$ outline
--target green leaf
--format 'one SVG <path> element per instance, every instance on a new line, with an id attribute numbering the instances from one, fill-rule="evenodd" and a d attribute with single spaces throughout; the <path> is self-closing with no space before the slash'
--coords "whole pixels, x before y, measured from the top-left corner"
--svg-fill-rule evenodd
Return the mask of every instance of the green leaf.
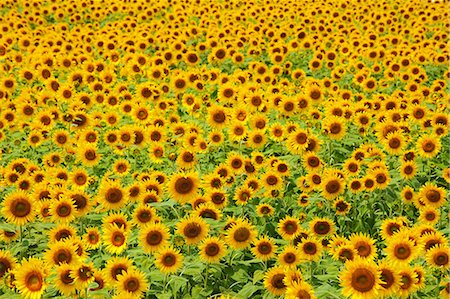
<path id="1" fill-rule="evenodd" d="M 231 276 L 232 279 L 239 282 L 243 282 L 243 283 L 248 281 L 249 279 L 249 277 L 247 273 L 244 269 L 241 268 L 232 275 Z"/>
<path id="2" fill-rule="evenodd" d="M 245 298 L 251 298 L 251 297 L 254 293 L 260 289 L 260 287 L 255 285 L 251 282 L 248 283 L 242 287 L 242 290 L 237 293 Z"/>
<path id="3" fill-rule="evenodd" d="M 261 270 L 257 270 L 254 272 L 253 279 L 253 284 L 256 284 L 256 282 L 263 280 L 265 276 L 265 272 Z"/>

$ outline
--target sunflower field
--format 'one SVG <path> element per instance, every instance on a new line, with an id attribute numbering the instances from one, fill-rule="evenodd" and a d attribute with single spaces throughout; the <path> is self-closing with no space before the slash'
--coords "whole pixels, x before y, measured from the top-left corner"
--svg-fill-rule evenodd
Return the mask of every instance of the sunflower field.
<path id="1" fill-rule="evenodd" d="M 379 298 L 450 298 L 450 263 L 448 187 L 450 182 L 449 91 L 449 0 L 193 0 L 1 0 L 0 13 L 0 299 L 74 298 L 113 299 L 156 298 L 236 298 L 366 299 Z"/>

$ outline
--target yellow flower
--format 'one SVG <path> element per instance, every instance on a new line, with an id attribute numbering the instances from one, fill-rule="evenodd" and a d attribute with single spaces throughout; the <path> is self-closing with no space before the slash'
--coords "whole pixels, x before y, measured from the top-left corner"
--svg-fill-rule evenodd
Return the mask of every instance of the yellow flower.
<path id="1" fill-rule="evenodd" d="M 365 259 L 361 259 L 357 258 L 356 260 L 345 262 L 345 269 L 341 272 L 339 276 L 342 287 L 343 285 L 342 293 L 346 296 L 350 296 L 355 299 L 375 298 L 382 282 L 380 278 L 381 274 L 376 264 L 372 261 Z"/>

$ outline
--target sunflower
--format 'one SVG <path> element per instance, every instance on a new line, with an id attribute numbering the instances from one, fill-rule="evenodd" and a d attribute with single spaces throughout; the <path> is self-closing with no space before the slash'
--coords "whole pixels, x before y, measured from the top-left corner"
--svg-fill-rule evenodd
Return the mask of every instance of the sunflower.
<path id="1" fill-rule="evenodd" d="M 199 188 L 199 181 L 197 173 L 178 173 L 173 175 L 172 175 L 168 183 L 168 191 L 172 198 L 181 203 L 184 203 L 188 202 L 197 196 L 198 186 Z"/>
<path id="2" fill-rule="evenodd" d="M 123 176 L 127 174 L 130 170 L 130 163 L 125 159 L 119 159 L 115 161 L 113 168 L 114 173 L 120 176 Z"/>
<path id="3" fill-rule="evenodd" d="M 301 258 L 301 259 L 311 261 L 317 261 L 319 260 L 321 255 L 322 255 L 323 247 L 321 242 L 314 238 L 310 237 L 307 237 L 303 239 L 296 245 L 299 250 Z"/>
<path id="4" fill-rule="evenodd" d="M 267 290 L 272 294 L 276 296 L 280 296 L 284 294 L 285 294 L 287 287 L 284 282 L 285 275 L 285 271 L 280 267 L 273 267 L 268 271 L 266 272 L 264 280 L 264 285 Z"/>
<path id="5" fill-rule="evenodd" d="M 107 229 L 110 227 L 115 225 L 120 228 L 125 230 L 126 232 L 130 232 L 131 227 L 128 221 L 128 215 L 122 212 L 110 212 L 108 216 L 104 216 L 102 219 L 102 223 L 103 229 Z"/>
<path id="6" fill-rule="evenodd" d="M 434 225 L 438 222 L 440 218 L 440 214 L 439 210 L 432 207 L 424 207 L 420 209 L 420 214 L 418 219 L 419 223 L 429 224 L 430 225 Z"/>
<path id="7" fill-rule="evenodd" d="M 392 237 L 387 240 L 387 246 L 385 250 L 387 255 L 387 259 L 393 264 L 408 264 L 417 257 L 420 253 L 419 249 L 411 240 L 399 233 Z"/>
<path id="8" fill-rule="evenodd" d="M 143 293 L 148 289 L 149 285 L 143 272 L 136 270 L 130 270 L 126 272 L 123 272 L 117 276 L 117 282 L 116 286 L 117 290 L 117 295 L 121 298 L 137 299 L 142 298 Z"/>
<path id="9" fill-rule="evenodd" d="M 16 260 L 12 254 L 10 253 L 12 252 L 0 250 L 0 279 L 1 279 L 9 272 L 15 270 L 16 266 Z"/>
<path id="10" fill-rule="evenodd" d="M 300 262 L 300 255 L 297 248 L 296 248 L 292 246 L 285 246 L 282 251 L 278 254 L 278 263 L 283 267 L 290 268 L 288 267 L 293 267 L 295 268 Z"/>
<path id="11" fill-rule="evenodd" d="M 437 208 L 441 207 L 446 201 L 446 193 L 444 189 L 431 182 L 428 182 L 423 185 L 419 191 L 418 195 L 418 199 L 422 200 L 426 205 L 430 207 Z"/>
<path id="12" fill-rule="evenodd" d="M 178 250 L 174 249 L 171 247 L 167 247 L 158 251 L 155 255 L 155 264 L 161 272 L 166 274 L 173 273 L 174 273 L 182 266 L 184 257 L 180 253 Z"/>
<path id="13" fill-rule="evenodd" d="M 104 208 L 108 210 L 115 209 L 119 209 L 127 203 L 128 199 L 128 195 L 122 187 L 119 182 L 105 179 L 100 184 L 98 193 L 97 200 Z"/>
<path id="14" fill-rule="evenodd" d="M 435 268 L 440 269 L 446 269 L 450 268 L 450 257 L 449 251 L 450 253 L 450 248 L 445 244 L 438 244 L 426 252 L 426 259 L 429 265 L 430 265 Z"/>
<path id="15" fill-rule="evenodd" d="M 383 139 L 383 143 L 386 150 L 389 154 L 394 155 L 401 155 L 405 146 L 405 138 L 402 133 L 398 132 L 400 131 L 396 131 L 394 132 L 388 133 L 385 139 Z"/>
<path id="16" fill-rule="evenodd" d="M 390 238 L 400 231 L 400 229 L 404 226 L 403 222 L 398 219 L 384 219 L 382 223 L 380 228 L 381 232 L 381 237 L 384 239 L 388 239 Z"/>
<path id="17" fill-rule="evenodd" d="M 311 231 L 315 236 L 322 237 L 333 235 L 335 230 L 333 221 L 329 219 L 325 218 L 315 218 L 310 222 L 309 226 Z"/>
<path id="18" fill-rule="evenodd" d="M 91 178 L 86 170 L 82 168 L 74 168 L 70 173 L 70 182 L 73 182 L 72 186 L 81 189 L 83 189 L 88 186 L 91 179 Z"/>
<path id="19" fill-rule="evenodd" d="M 160 250 L 166 246 L 170 237 L 169 230 L 164 224 L 160 223 L 150 223 L 141 228 L 139 235 L 139 241 L 145 252 L 152 253 Z"/>
<path id="20" fill-rule="evenodd" d="M 257 232 L 253 226 L 247 221 L 242 219 L 238 219 L 234 225 L 227 231 L 226 240 L 229 245 L 230 246 L 235 249 L 243 249 L 249 247 L 251 243 L 255 240 Z"/>
<path id="21" fill-rule="evenodd" d="M 303 281 L 298 281 L 300 282 L 293 282 L 292 284 L 288 285 L 285 296 L 286 299 L 315 299 L 316 297 L 312 288 L 307 282 Z"/>
<path id="22" fill-rule="evenodd" d="M 78 256 L 76 253 L 77 247 L 69 240 L 64 240 L 49 244 L 49 250 L 47 250 L 44 256 L 45 261 L 50 265 L 55 266 L 60 266 L 61 264 L 76 265 L 79 261 Z"/>
<path id="23" fill-rule="evenodd" d="M 221 106 L 215 105 L 217 106 L 213 106 L 208 109 L 208 124 L 212 127 L 216 129 L 220 129 L 226 127 L 229 119 L 229 115 L 225 108 Z"/>
<path id="24" fill-rule="evenodd" d="M 264 203 L 260 203 L 256 208 L 257 215 L 261 217 L 267 217 L 272 216 L 275 210 L 270 204 Z"/>
<path id="25" fill-rule="evenodd" d="M 407 162 L 402 162 L 400 168 L 400 176 L 405 179 L 408 180 L 409 180 L 415 177 L 417 170 L 417 166 L 416 162 L 412 161 L 405 161 Z"/>
<path id="26" fill-rule="evenodd" d="M 87 244 L 87 249 L 90 250 L 96 249 L 100 247 L 101 243 L 101 235 L 99 229 L 96 227 L 91 227 L 86 229 L 86 232 L 83 237 L 84 243 Z"/>
<path id="27" fill-rule="evenodd" d="M 177 230 L 179 234 L 183 236 L 185 240 L 187 245 L 197 244 L 205 238 L 208 234 L 209 226 L 203 218 L 196 216 L 190 216 L 180 221 L 177 225 Z"/>
<path id="28" fill-rule="evenodd" d="M 90 283 L 94 281 L 94 273 L 95 269 L 92 263 L 82 263 L 73 268 L 70 274 L 70 277 L 74 279 L 74 282 L 78 290 L 79 289 L 86 289 L 89 285 Z"/>
<path id="29" fill-rule="evenodd" d="M 357 258 L 356 260 L 345 262 L 345 269 L 340 273 L 339 277 L 343 288 L 342 293 L 346 296 L 353 296 L 351 297 L 360 299 L 367 298 L 375 298 L 382 282 L 380 278 L 380 271 L 375 263 L 366 259 L 361 259 Z"/>
<path id="30" fill-rule="evenodd" d="M 344 192 L 345 188 L 345 182 L 343 178 L 334 173 L 331 173 L 327 175 L 322 179 L 322 194 L 325 198 L 330 200 L 334 199 Z"/>
<path id="31" fill-rule="evenodd" d="M 262 260 L 263 261 L 267 261 L 275 257 L 277 249 L 277 245 L 275 244 L 274 240 L 266 236 L 263 236 L 258 239 L 252 244 L 255 246 L 251 248 L 251 250 L 256 259 Z"/>
<path id="32" fill-rule="evenodd" d="M 56 268 L 56 277 L 55 277 L 53 282 L 57 290 L 67 297 L 71 296 L 76 290 L 76 286 L 74 283 L 74 278 L 71 277 L 70 274 L 72 270 L 72 265 L 62 264 Z"/>
<path id="33" fill-rule="evenodd" d="M 332 139 L 337 140 L 341 140 L 345 135 L 347 131 L 347 128 L 345 124 L 345 121 L 338 117 L 334 116 L 329 116 L 324 120 L 323 124 L 323 128 L 326 134 Z"/>
<path id="34" fill-rule="evenodd" d="M 367 260 L 372 260 L 377 256 L 375 244 L 375 241 L 366 234 L 360 233 L 355 233 L 357 234 L 352 234 L 349 239 L 349 240 L 353 246 L 357 251 L 359 256 L 362 258 L 369 259 Z"/>
<path id="35" fill-rule="evenodd" d="M 345 215 L 350 211 L 351 207 L 352 207 L 350 203 L 346 201 L 342 198 L 338 198 L 334 201 L 333 206 L 336 211 L 336 215 Z"/>
<path id="36" fill-rule="evenodd" d="M 7 222 L 12 223 L 16 225 L 23 225 L 34 220 L 35 216 L 35 206 L 34 202 L 27 193 L 21 190 L 15 191 L 7 195 L 3 201 L 3 205 L 2 212 Z"/>
<path id="37" fill-rule="evenodd" d="M 207 218 L 217 220 L 221 218 L 222 214 L 220 210 L 213 204 L 211 202 L 207 202 L 207 203 L 200 204 L 192 213 L 192 215 L 196 215 L 201 217 L 203 218 Z"/>
<path id="38" fill-rule="evenodd" d="M 47 287 L 45 280 L 49 274 L 49 270 L 46 265 L 42 260 L 33 257 L 22 261 L 20 267 L 17 267 L 13 272 L 15 279 L 15 285 L 17 289 L 20 293 L 25 299 L 34 299 L 41 298 L 44 292 Z"/>
<path id="39" fill-rule="evenodd" d="M 410 204 L 414 202 L 416 197 L 414 191 L 414 189 L 409 186 L 405 186 L 401 191 L 401 193 L 400 193 L 402 201 L 407 204 Z"/>
<path id="40" fill-rule="evenodd" d="M 250 131 L 247 138 L 247 146 L 253 149 L 259 149 L 263 147 L 266 143 L 267 142 L 267 138 L 265 132 L 262 130 L 252 130 L 254 131 Z"/>
<path id="41" fill-rule="evenodd" d="M 432 136 L 423 135 L 423 136 L 419 138 L 416 142 L 416 146 L 418 154 L 423 157 L 426 158 L 432 158 L 437 155 L 440 151 L 441 147 L 441 143 L 439 137 L 430 135 Z"/>
<path id="42" fill-rule="evenodd" d="M 104 271 L 105 277 L 106 282 L 114 285 L 116 284 L 118 279 L 118 275 L 120 275 L 129 271 L 133 270 L 134 268 L 132 261 L 127 257 L 118 257 L 114 256 L 108 259 L 107 258 L 106 264 L 103 271 Z"/>
<path id="43" fill-rule="evenodd" d="M 345 243 L 338 246 L 336 247 L 338 248 L 333 249 L 333 259 L 338 260 L 345 262 L 348 260 L 353 260 L 358 256 L 357 252 L 353 247 L 351 244 L 347 244 Z"/>
<path id="44" fill-rule="evenodd" d="M 99 154 L 96 147 L 92 145 L 84 144 L 84 145 L 77 149 L 77 157 L 79 161 L 81 161 L 84 166 L 92 167 L 98 164 L 101 158 L 101 154 Z"/>
<path id="45" fill-rule="evenodd" d="M 296 154 L 303 154 L 303 153 L 306 149 L 307 151 L 309 139 L 308 138 L 308 134 L 305 130 L 301 129 L 298 129 L 294 131 L 289 133 L 287 137 L 286 144 L 287 148 L 291 153 Z"/>
<path id="46" fill-rule="evenodd" d="M 417 290 L 417 273 L 414 272 L 413 269 L 408 266 L 404 266 L 398 269 L 398 273 L 400 277 L 400 287 L 395 294 L 396 295 L 401 297 L 402 298 L 406 298 L 411 294 Z"/>
<path id="47" fill-rule="evenodd" d="M 205 239 L 204 239 L 200 245 L 199 246 L 199 252 L 201 260 L 205 261 L 209 263 L 220 263 L 220 259 L 224 257 L 227 253 L 227 248 L 225 244 L 220 238 L 216 237 L 209 237 Z"/>
<path id="48" fill-rule="evenodd" d="M 65 239 L 68 239 L 72 237 L 76 236 L 76 232 L 75 228 L 67 224 L 60 223 L 55 227 L 49 231 L 48 235 L 49 235 L 50 242 L 54 242 L 61 241 Z"/>
<path id="49" fill-rule="evenodd" d="M 381 281 L 380 286 L 379 293 L 382 297 L 386 297 L 394 295 L 398 290 L 400 286 L 400 277 L 396 268 L 393 267 L 390 263 L 384 260 L 378 264 L 378 270 L 381 271 L 380 277 Z"/>
<path id="50" fill-rule="evenodd" d="M 61 222 L 68 223 L 74 220 L 75 218 L 75 211 L 76 213 L 75 205 L 75 201 L 68 197 L 62 196 L 57 200 L 53 201 L 50 206 L 50 211 L 51 219 L 55 222 Z"/>
<path id="51" fill-rule="evenodd" d="M 135 209 L 133 213 L 133 223 L 138 226 L 140 226 L 154 222 L 158 222 L 158 217 L 154 208 L 147 205 L 141 204 L 135 208 Z"/>
<path id="52" fill-rule="evenodd" d="M 123 252 L 128 247 L 127 243 L 128 239 L 128 233 L 124 228 L 114 224 L 104 228 L 103 233 L 103 242 L 105 246 L 106 251 L 111 254 L 119 254 Z"/>
<path id="53" fill-rule="evenodd" d="M 286 216 L 286 217 L 279 221 L 277 230 L 280 235 L 281 235 L 283 239 L 289 240 L 293 240 L 301 230 L 300 223 L 299 219 L 294 217 L 288 216 Z"/>
<path id="54" fill-rule="evenodd" d="M 268 170 L 264 175 L 263 174 L 260 180 L 262 181 L 264 188 L 265 186 L 266 191 L 279 190 L 283 189 L 283 180 L 282 178 L 277 172 Z"/>

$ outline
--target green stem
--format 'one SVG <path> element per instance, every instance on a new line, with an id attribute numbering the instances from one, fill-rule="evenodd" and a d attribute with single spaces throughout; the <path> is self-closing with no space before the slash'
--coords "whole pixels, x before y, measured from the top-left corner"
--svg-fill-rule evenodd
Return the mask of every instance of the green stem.
<path id="1" fill-rule="evenodd" d="M 20 236 L 20 242 L 22 246 L 23 240 L 23 226 L 21 225 L 19 226 Z"/>
<path id="2" fill-rule="evenodd" d="M 206 264 L 204 284 L 204 288 L 206 291 L 208 281 L 209 271 L 209 263 Z"/>

